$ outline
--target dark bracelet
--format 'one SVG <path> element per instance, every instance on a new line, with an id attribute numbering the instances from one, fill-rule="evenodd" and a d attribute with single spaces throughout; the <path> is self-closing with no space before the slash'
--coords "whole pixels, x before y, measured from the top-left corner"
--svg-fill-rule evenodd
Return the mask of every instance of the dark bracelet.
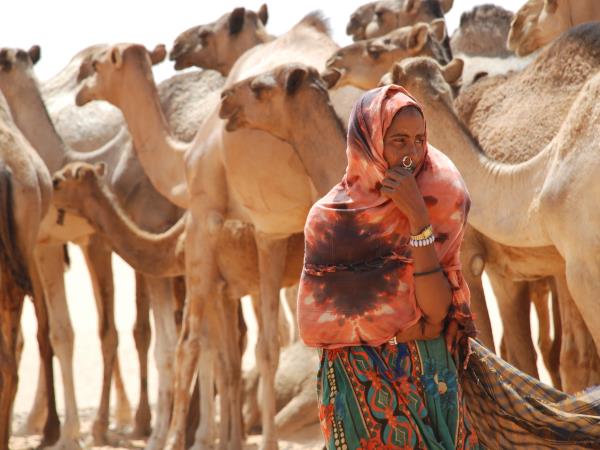
<path id="1" fill-rule="evenodd" d="M 414 272 L 413 275 L 415 277 L 428 275 L 436 273 L 441 272 L 443 271 L 442 267 L 438 266 L 437 268 L 428 271 L 418 272 Z"/>

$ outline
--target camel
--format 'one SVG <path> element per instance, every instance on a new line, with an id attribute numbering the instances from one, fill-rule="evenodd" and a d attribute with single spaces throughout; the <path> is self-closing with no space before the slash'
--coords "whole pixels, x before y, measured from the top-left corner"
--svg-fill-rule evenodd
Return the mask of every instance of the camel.
<path id="1" fill-rule="evenodd" d="M 453 0 L 384 0 L 366 3 L 352 13 L 345 32 L 352 37 L 354 41 L 362 40 L 374 37 L 378 37 L 388 33 L 394 29 L 420 22 L 430 22 L 435 19 L 443 18 L 443 14 L 448 13 L 453 5 Z"/>
<path id="2" fill-rule="evenodd" d="M 506 47 L 507 38 L 513 13 L 499 6 L 490 4 L 477 5 L 470 11 L 462 13 L 459 26 L 450 37 L 450 45 L 453 55 L 484 56 L 484 57 L 507 58 L 515 54 Z"/>
<path id="3" fill-rule="evenodd" d="M 17 391 L 18 371 L 17 343 L 24 296 L 32 295 L 38 326 L 37 336 L 47 393 L 47 415 L 43 432 L 42 445 L 53 445 L 58 438 L 59 422 L 56 410 L 53 386 L 52 351 L 49 341 L 49 325 L 43 290 L 34 255 L 41 223 L 48 210 L 52 194 L 50 176 L 44 164 L 14 123 L 4 99 L 0 94 L 0 199 L 2 212 L 0 230 L 0 447 L 8 449 L 13 401 Z"/>
<path id="4" fill-rule="evenodd" d="M 218 294 L 218 268 L 215 261 L 217 231 L 225 220 L 237 218 L 254 226 L 259 260 L 261 316 L 264 326 L 258 341 L 257 360 L 262 382 L 263 448 L 273 448 L 277 445 L 274 423 L 275 409 L 273 383 L 280 348 L 273 334 L 277 327 L 278 302 L 288 237 L 303 230 L 306 213 L 318 194 L 333 184 L 334 178 L 325 185 L 313 186 L 300 162 L 290 147 L 265 133 L 247 132 L 227 133 L 218 115 L 218 98 L 215 103 L 213 114 L 205 121 L 191 145 L 180 144 L 166 131 L 160 111 L 156 106 L 155 91 L 148 68 L 146 51 L 141 45 L 116 46 L 103 58 L 95 61 L 96 74 L 78 94 L 78 102 L 83 103 L 100 97 L 120 107 L 131 131 L 142 164 L 156 188 L 173 202 L 189 210 L 186 225 L 186 269 L 188 300 L 182 335 L 177 348 L 175 399 L 173 417 L 166 449 L 179 449 L 183 447 L 184 422 L 189 396 L 188 388 L 198 360 L 200 344 L 211 330 L 202 329 L 200 325 L 211 321 L 212 310 L 208 299 Z M 255 47 L 242 55 L 231 70 L 226 83 L 232 83 L 285 60 L 303 60 L 322 68 L 327 58 L 337 47 L 328 35 L 326 26 L 318 15 L 312 13 L 285 34 L 272 41 Z M 337 107 L 346 118 L 357 93 L 348 91 L 335 94 Z M 285 174 L 284 178 L 272 177 L 273 173 Z"/>
<path id="5" fill-rule="evenodd" d="M 268 19 L 268 12 L 267 5 L 263 4 L 256 12 L 239 7 L 224 15 L 216 21 L 208 24 L 193 27 L 183 32 L 177 37 L 169 54 L 169 59 L 175 62 L 174 69 L 179 70 L 194 66 L 215 70 L 226 76 L 237 59 L 247 50 L 257 45 L 273 39 L 265 30 Z"/>
<path id="6" fill-rule="evenodd" d="M 410 56 L 423 55 L 432 56 L 444 65 L 452 58 L 446 52 L 441 43 L 445 37 L 445 23 L 443 19 L 436 19 L 429 24 L 422 22 L 399 28 L 381 37 L 356 42 L 337 51 L 327 60 L 327 68 L 322 75 L 329 85 L 339 87 L 350 85 L 366 90 L 376 86 L 383 75 L 388 72 L 394 62 Z"/>
<path id="7" fill-rule="evenodd" d="M 184 274 L 184 219 L 180 220 L 176 225 L 163 234 L 157 235 L 140 230 L 125 214 L 117 201 L 103 183 L 105 167 L 101 165 L 95 166 L 84 163 L 71 163 L 53 175 L 55 197 L 53 201 L 56 207 L 83 218 L 110 243 L 112 248 L 127 262 L 138 271 L 154 276 L 171 276 Z M 220 271 L 226 283 L 227 297 L 232 299 L 251 294 L 255 296 L 259 290 L 259 276 L 257 270 L 257 254 L 252 227 L 238 221 L 227 221 L 220 232 L 218 262 Z M 278 410 L 287 404 L 292 403 L 281 415 L 283 419 L 276 418 L 277 428 L 289 432 L 292 426 L 306 420 L 307 407 L 299 411 L 293 406 L 300 402 L 288 391 L 293 388 L 293 372 L 280 370 L 278 374 L 280 379 L 278 394 Z M 296 234 L 289 240 L 283 282 L 284 287 L 295 284 L 302 267 L 303 253 L 303 234 Z M 250 409 L 256 408 L 256 399 L 249 398 Z M 311 390 L 310 400 L 315 400 Z M 313 415 L 311 424 L 317 418 Z M 298 354 L 298 349 L 291 354 Z M 316 406 L 314 401 L 310 404 Z"/>
<path id="8" fill-rule="evenodd" d="M 105 160 L 109 162 L 110 182 L 134 219 L 147 229 L 159 231 L 168 228 L 182 213 L 154 191 L 137 162 L 126 130 L 122 130 L 110 143 L 94 152 L 79 153 L 67 148 L 48 119 L 31 67 L 32 61 L 26 57 L 17 58 L 18 52 L 5 50 L 4 55 L 11 67 L 0 74 L 0 87 L 6 94 L 21 128 L 37 146 L 52 171 L 60 168 L 65 161 L 76 160 L 92 161 Z M 57 224 L 58 212 L 53 208 L 45 224 L 44 251 L 40 251 L 41 268 L 47 285 L 61 287 L 47 299 L 51 304 L 51 320 L 57 321 L 53 327 L 53 345 L 63 368 L 67 414 L 61 437 L 61 445 L 77 447 L 79 428 L 72 379 L 72 333 L 62 287 L 62 273 L 57 272 L 62 263 L 57 261 L 59 254 L 57 244 L 71 240 L 83 242 L 88 266 L 92 267 L 92 256 L 104 262 L 104 269 L 101 273 L 110 275 L 107 280 L 92 276 L 95 292 L 103 294 L 99 331 L 102 339 L 105 365 L 101 402 L 94 428 L 94 437 L 97 442 L 105 442 L 108 423 L 108 403 L 110 388 L 110 372 L 116 346 L 116 332 L 112 315 L 112 277 L 110 267 L 110 248 L 93 236 L 94 230 L 79 219 L 65 216 L 62 225 Z M 144 288 L 149 295 L 157 326 L 157 340 L 156 355 L 159 372 L 159 408 L 150 443 L 165 434 L 168 426 L 168 406 L 171 402 L 171 371 L 170 348 L 174 348 L 177 336 L 172 311 L 172 280 L 152 277 L 143 277 Z M 149 433 L 150 411 L 145 380 L 147 376 L 146 356 L 150 337 L 142 312 L 138 317 L 134 334 L 140 357 L 141 377 L 140 402 L 136 416 L 135 435 Z M 184 100 L 192 103 L 202 99 L 202 95 L 220 86 L 222 79 L 207 71 L 203 76 L 191 75 L 180 78 L 180 87 L 186 88 L 185 80 L 194 80 L 206 89 L 193 90 Z M 190 109 L 189 120 L 201 120 L 202 108 Z M 174 89 L 166 100 L 181 100 L 181 94 Z M 164 47 L 154 53 L 158 61 L 165 56 Z M 174 123 L 182 119 L 173 113 L 170 117 Z M 202 84 L 206 76 L 210 82 Z M 141 308 L 139 294 L 136 300 Z M 90 248 L 94 242 L 96 249 Z"/>
<path id="9" fill-rule="evenodd" d="M 478 230 L 504 246 L 544 249 L 557 253 L 564 261 L 564 272 L 550 266 L 544 269 L 553 270 L 557 278 L 563 335 L 561 353 L 561 374 L 564 384 L 572 376 L 574 384 L 565 388 L 573 391 L 575 384 L 598 380 L 598 331 L 593 321 L 595 307 L 592 290 L 597 282 L 597 264 L 593 263 L 596 241 L 585 227 L 597 220 L 590 203 L 598 189 L 592 174 L 595 168 L 594 158 L 588 155 L 595 150 L 589 139 L 596 132 L 594 120 L 588 120 L 597 113 L 592 100 L 600 85 L 597 76 L 590 76 L 575 98 L 564 120 L 548 143 L 541 142 L 542 150 L 526 162 L 510 165 L 497 162 L 484 155 L 478 143 L 462 124 L 452 106 L 447 82 L 455 80 L 460 64 L 452 64 L 443 69 L 433 60 L 425 58 L 413 58 L 397 64 L 387 81 L 401 83 L 419 99 L 431 124 L 428 129 L 432 142 L 437 143 L 455 163 L 463 175 L 472 195 L 470 223 Z M 484 206 L 490 191 L 494 193 L 495 211 L 507 211 L 501 222 Z M 576 215 L 585 213 L 586 223 L 570 224 L 568 212 Z M 583 26 L 573 32 L 590 32 L 590 27 Z M 577 375 L 569 372 L 578 372 L 581 378 L 575 379 Z M 582 247 L 579 238 L 587 242 Z M 571 198 L 578 198 L 576 205 Z"/>
<path id="10" fill-rule="evenodd" d="M 583 23 L 600 20 L 600 4 L 593 0 L 528 0 L 514 15 L 507 41 L 508 48 L 520 56 L 525 56 L 547 45 L 570 28 Z"/>

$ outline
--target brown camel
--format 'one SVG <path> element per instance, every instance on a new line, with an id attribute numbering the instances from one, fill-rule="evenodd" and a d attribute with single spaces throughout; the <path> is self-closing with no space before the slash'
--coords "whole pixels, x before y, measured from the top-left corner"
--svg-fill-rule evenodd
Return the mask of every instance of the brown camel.
<path id="1" fill-rule="evenodd" d="M 91 161 L 108 160 L 111 184 L 136 222 L 147 229 L 158 231 L 168 228 L 181 215 L 180 211 L 154 191 L 137 162 L 125 129 L 110 143 L 95 152 L 79 153 L 68 148 L 57 134 L 45 110 L 31 67 L 31 59 L 16 58 L 17 52 L 6 50 L 4 56 L 11 66 L 0 74 L 0 87 L 6 94 L 19 125 L 37 147 L 52 170 L 58 169 L 65 162 L 76 160 Z M 49 297 L 51 317 L 56 322 L 53 327 L 53 345 L 61 362 L 66 397 L 67 413 L 61 439 L 65 446 L 76 446 L 79 429 L 72 377 L 72 333 L 65 301 L 61 270 L 62 266 L 62 250 L 59 246 L 68 240 L 83 241 L 88 266 L 93 267 L 92 261 L 103 261 L 105 270 L 98 272 L 109 276 L 104 278 L 92 276 L 95 291 L 102 299 L 99 331 L 101 336 L 105 366 L 101 401 L 93 431 L 95 440 L 100 443 L 106 440 L 111 367 L 117 343 L 112 308 L 112 276 L 110 268 L 110 248 L 93 236 L 93 229 L 79 219 L 65 216 L 62 225 L 57 225 L 57 213 L 54 209 L 45 225 L 45 244 L 39 254 L 43 278 L 48 286 L 61 287 Z M 159 403 L 158 414 L 150 443 L 166 433 L 169 418 L 168 409 L 172 394 L 172 375 L 171 350 L 175 345 L 177 335 L 173 318 L 172 280 L 145 276 L 143 283 L 151 302 L 157 328 L 156 358 L 159 371 Z M 147 371 L 146 358 L 150 335 L 143 312 L 142 298 L 139 294 L 136 299 L 142 313 L 138 315 L 134 335 L 139 352 L 141 369 L 140 402 L 136 416 L 135 434 L 147 434 L 150 430 L 150 411 L 147 393 Z M 171 83 L 172 87 L 190 88 L 183 80 L 194 80 L 201 89 L 192 89 L 185 99 L 190 105 L 202 99 L 202 95 L 219 88 L 223 79 L 207 72 L 204 76 L 191 75 L 179 78 L 181 83 Z M 201 120 L 202 108 L 190 109 L 188 120 Z M 175 89 L 167 91 L 172 96 L 165 101 L 171 104 L 182 96 Z M 165 57 L 164 49 L 158 49 L 155 55 L 157 60 Z M 177 123 L 181 118 L 172 113 L 171 122 Z"/>
<path id="2" fill-rule="evenodd" d="M 43 291 L 34 255 L 41 223 L 48 210 L 52 193 L 49 173 L 43 162 L 13 122 L 4 98 L 0 94 L 0 206 L 1 210 L 0 239 L 0 447 L 8 449 L 13 401 L 17 392 L 18 376 L 17 341 L 24 297 L 32 295 L 38 324 L 37 335 L 47 393 L 47 416 L 42 439 L 43 445 L 53 445 L 58 438 L 59 423 L 56 411 L 53 385 L 52 354 L 49 339 L 49 326 Z"/>
<path id="3" fill-rule="evenodd" d="M 496 162 L 485 156 L 476 140 L 461 123 L 452 106 L 447 82 L 455 79 L 460 64 L 452 64 L 443 69 L 430 58 L 411 58 L 396 65 L 390 80 L 404 85 L 420 100 L 431 123 L 428 130 L 433 143 L 437 143 L 455 163 L 465 178 L 473 199 L 473 206 L 470 213 L 470 224 L 503 245 L 533 248 L 545 247 L 559 254 L 565 261 L 565 272 L 555 267 L 545 267 L 556 272 L 541 275 L 556 275 L 563 332 L 561 355 L 561 375 L 566 389 L 572 391 L 598 381 L 598 331 L 593 322 L 595 307 L 592 290 L 597 282 L 597 265 L 592 263 L 596 242 L 585 228 L 598 219 L 589 202 L 597 188 L 591 173 L 595 168 L 594 158 L 588 158 L 589 152 L 596 149 L 585 140 L 595 132 L 595 122 L 587 120 L 596 113 L 592 100 L 598 89 L 598 77 L 592 76 L 584 84 L 555 135 L 536 156 L 523 163 L 508 165 Z M 584 224 L 578 221 L 569 226 L 569 213 L 588 217 Z M 493 192 L 495 209 L 485 208 L 486 196 Z M 496 211 L 504 211 L 503 221 L 497 221 Z M 577 32 L 590 31 L 585 25 Z M 561 285 L 565 273 L 567 287 Z M 578 198 L 577 203 L 570 202 L 572 198 Z M 588 342 L 582 347 L 578 346 L 583 342 Z"/>
<path id="4" fill-rule="evenodd" d="M 423 22 L 399 28 L 381 37 L 356 42 L 337 51 L 327 60 L 327 68 L 322 75 L 330 87 L 336 86 L 336 88 L 349 85 L 362 89 L 370 89 L 377 85 L 382 76 L 387 73 L 395 61 L 411 56 L 431 56 L 444 65 L 452 59 L 440 42 L 445 38 L 445 22 L 441 19 L 437 19 L 428 24 Z"/>
<path id="5" fill-rule="evenodd" d="M 443 14 L 447 13 L 452 8 L 453 0 L 384 0 L 368 3 L 359 7 L 352 15 L 346 29 L 348 35 L 352 35 L 355 41 L 382 36 L 398 28 L 414 24 L 418 22 L 430 22 L 435 19 L 444 18 Z M 449 52 L 449 44 L 447 40 L 444 44 Z"/>
<path id="6" fill-rule="evenodd" d="M 257 45 L 273 39 L 266 31 L 265 26 L 268 20 L 268 12 L 267 5 L 263 4 L 256 12 L 239 7 L 224 15 L 216 21 L 208 24 L 193 27 L 183 32 L 177 37 L 169 54 L 169 59 L 175 62 L 175 69 L 180 70 L 194 66 L 215 70 L 226 76 L 237 59 L 247 50 Z"/>
<path id="7" fill-rule="evenodd" d="M 177 225 L 160 235 L 151 234 L 140 229 L 126 216 L 116 199 L 104 185 L 104 166 L 94 166 L 84 163 L 71 163 L 53 175 L 54 191 L 53 203 L 56 207 L 86 219 L 95 230 L 108 240 L 115 251 L 136 270 L 154 276 L 176 275 L 184 273 L 184 221 L 180 220 Z M 316 362 L 311 370 L 298 370 L 298 364 L 305 365 L 315 359 L 316 354 L 295 342 L 288 353 L 282 353 L 283 364 L 278 371 L 276 379 L 277 409 L 276 424 L 278 431 L 284 434 L 297 430 L 304 424 L 313 423 L 317 420 L 313 378 Z M 259 290 L 259 278 L 257 270 L 257 256 L 252 227 L 237 221 L 227 221 L 223 227 L 219 240 L 218 265 L 226 284 L 229 298 L 238 298 L 244 295 L 257 294 Z M 289 241 L 283 282 L 284 286 L 296 283 L 302 266 L 303 252 L 303 234 L 297 234 Z M 257 425 L 256 416 L 260 412 L 257 401 L 258 371 L 252 370 L 246 385 L 245 426 L 249 428 Z"/>
<path id="8" fill-rule="evenodd" d="M 528 0 L 514 15 L 507 41 L 507 47 L 520 56 L 525 56 L 550 43 L 565 31 L 577 25 L 588 22 L 600 20 L 600 4 L 594 0 Z"/>
<path id="9" fill-rule="evenodd" d="M 181 449 L 189 396 L 188 389 L 198 360 L 200 343 L 207 338 L 200 324 L 211 323 L 210 299 L 217 295 L 218 266 L 215 262 L 217 231 L 226 219 L 236 218 L 254 225 L 259 260 L 261 312 L 263 326 L 257 347 L 257 361 L 262 380 L 263 446 L 272 449 L 276 444 L 274 420 L 275 413 L 274 378 L 279 356 L 279 346 L 276 337 L 279 291 L 288 237 L 302 231 L 307 211 L 318 195 L 333 185 L 333 178 L 325 185 L 313 186 L 300 162 L 288 145 L 265 133 L 245 132 L 227 133 L 218 117 L 218 98 L 213 113 L 205 122 L 191 145 L 180 144 L 170 136 L 155 100 L 155 91 L 148 68 L 146 50 L 139 46 L 116 46 L 105 57 L 95 62 L 96 74 L 80 92 L 77 99 L 83 103 L 95 98 L 107 99 L 121 108 L 130 128 L 140 159 L 153 183 L 165 196 L 190 211 L 186 227 L 186 267 L 188 302 L 182 337 L 178 343 L 176 394 L 170 434 L 166 449 Z M 256 47 L 242 55 L 230 72 L 227 83 L 232 83 L 281 62 L 300 59 L 323 69 L 326 58 L 338 48 L 326 32 L 327 28 L 319 16 L 312 13 L 290 31 L 274 40 Z M 346 118 L 354 99 L 345 93 L 337 93 L 335 101 Z M 281 173 L 282 177 L 273 177 L 273 173 Z"/>
<path id="10" fill-rule="evenodd" d="M 55 192 L 54 203 L 58 208 L 85 218 L 95 230 L 108 240 L 115 251 L 127 262 L 138 271 L 154 276 L 178 275 L 184 273 L 184 219 L 180 220 L 176 225 L 160 236 L 140 230 L 125 214 L 114 197 L 103 184 L 104 166 L 94 166 L 84 163 L 73 163 L 66 166 L 53 176 Z M 219 244 L 218 263 L 221 274 L 226 283 L 226 298 L 239 298 L 245 295 L 257 296 L 259 289 L 259 278 L 256 246 L 252 227 L 238 221 L 227 221 L 220 232 L 218 240 Z M 303 252 L 303 234 L 298 234 L 289 240 L 283 282 L 283 286 L 288 286 L 296 283 L 302 266 Z M 301 414 L 294 410 L 294 416 L 287 418 L 288 413 L 284 412 L 283 428 L 287 431 L 291 424 L 307 419 Z M 279 407 L 294 399 L 282 387 L 283 399 L 278 401 Z M 237 352 L 238 372 L 241 365 L 241 352 Z M 279 378 L 284 377 L 284 387 L 286 375 L 283 371 Z M 251 405 L 255 405 L 255 400 L 249 399 Z"/>
<path id="11" fill-rule="evenodd" d="M 506 44 L 513 13 L 499 6 L 490 4 L 477 5 L 470 11 L 462 13 L 459 26 L 451 36 L 450 43 L 453 55 L 479 56 L 501 58 L 506 58 L 515 54 L 507 48 Z"/>

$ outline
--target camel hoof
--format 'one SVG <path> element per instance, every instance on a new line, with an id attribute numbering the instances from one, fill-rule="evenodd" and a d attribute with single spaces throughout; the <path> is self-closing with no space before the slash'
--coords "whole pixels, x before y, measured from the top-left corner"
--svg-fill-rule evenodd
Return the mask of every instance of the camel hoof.
<path id="1" fill-rule="evenodd" d="M 43 423 L 37 423 L 34 421 L 29 421 L 20 426 L 19 429 L 11 435 L 18 437 L 22 437 L 34 435 L 38 435 L 42 434 L 44 425 Z"/>
<path id="2" fill-rule="evenodd" d="M 259 448 L 259 450 L 278 450 L 278 444 L 277 440 L 263 440 Z"/>
<path id="3" fill-rule="evenodd" d="M 114 415 L 115 416 L 116 428 L 119 430 L 124 430 L 130 427 L 133 423 L 133 417 L 131 407 L 129 403 L 121 403 L 116 409 Z"/>
<path id="4" fill-rule="evenodd" d="M 134 428 L 131 434 L 132 437 L 138 439 L 144 438 L 148 438 L 151 434 L 152 430 L 151 423 L 151 414 L 149 408 L 141 408 L 136 412 Z"/>
<path id="5" fill-rule="evenodd" d="M 81 447 L 77 438 L 61 438 L 54 446 L 50 447 L 49 446 L 49 450 L 81 450 Z"/>
<path id="6" fill-rule="evenodd" d="M 185 450 L 184 439 L 182 436 L 172 436 L 172 437 L 168 439 L 166 444 L 164 448 L 164 450 Z M 149 447 L 147 447 L 146 450 L 149 450 Z"/>

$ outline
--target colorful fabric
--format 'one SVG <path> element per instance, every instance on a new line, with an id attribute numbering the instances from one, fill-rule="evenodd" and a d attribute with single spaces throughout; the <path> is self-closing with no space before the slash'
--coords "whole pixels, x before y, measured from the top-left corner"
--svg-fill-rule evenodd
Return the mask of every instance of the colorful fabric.
<path id="1" fill-rule="evenodd" d="M 446 349 L 443 338 L 428 341 L 415 341 L 399 344 L 385 344 L 380 347 L 358 346 L 323 350 L 318 378 L 319 417 L 327 449 L 334 450 L 425 449 L 440 450 L 480 448 L 476 434 L 464 409 L 461 388 L 458 383 L 456 366 Z"/>
<path id="2" fill-rule="evenodd" d="M 486 447 L 493 449 L 600 449 L 600 387 L 592 388 L 578 395 L 570 395 L 557 390 L 518 370 L 472 339 L 470 339 L 471 353 L 466 370 L 460 380 L 460 385 L 464 393 L 464 402 L 480 440 Z"/>
<path id="3" fill-rule="evenodd" d="M 386 342 L 399 332 L 415 324 L 423 316 L 415 300 L 411 249 L 408 244 L 410 233 L 407 219 L 390 199 L 380 193 L 381 182 L 388 167 L 383 155 L 383 138 L 395 115 L 402 108 L 411 105 L 421 108 L 402 87 L 390 85 L 366 92 L 356 104 L 350 116 L 347 151 L 348 165 L 343 180 L 312 207 L 305 226 L 305 262 L 300 284 L 298 300 L 298 320 L 301 337 L 307 346 L 330 348 L 367 344 L 377 346 Z M 450 316 L 466 327 L 472 324 L 469 303 L 469 292 L 460 270 L 459 251 L 470 201 L 463 179 L 451 161 L 439 151 L 425 143 L 426 154 L 420 166 L 415 169 L 416 180 L 425 201 L 436 238 L 434 246 L 454 294 Z"/>

